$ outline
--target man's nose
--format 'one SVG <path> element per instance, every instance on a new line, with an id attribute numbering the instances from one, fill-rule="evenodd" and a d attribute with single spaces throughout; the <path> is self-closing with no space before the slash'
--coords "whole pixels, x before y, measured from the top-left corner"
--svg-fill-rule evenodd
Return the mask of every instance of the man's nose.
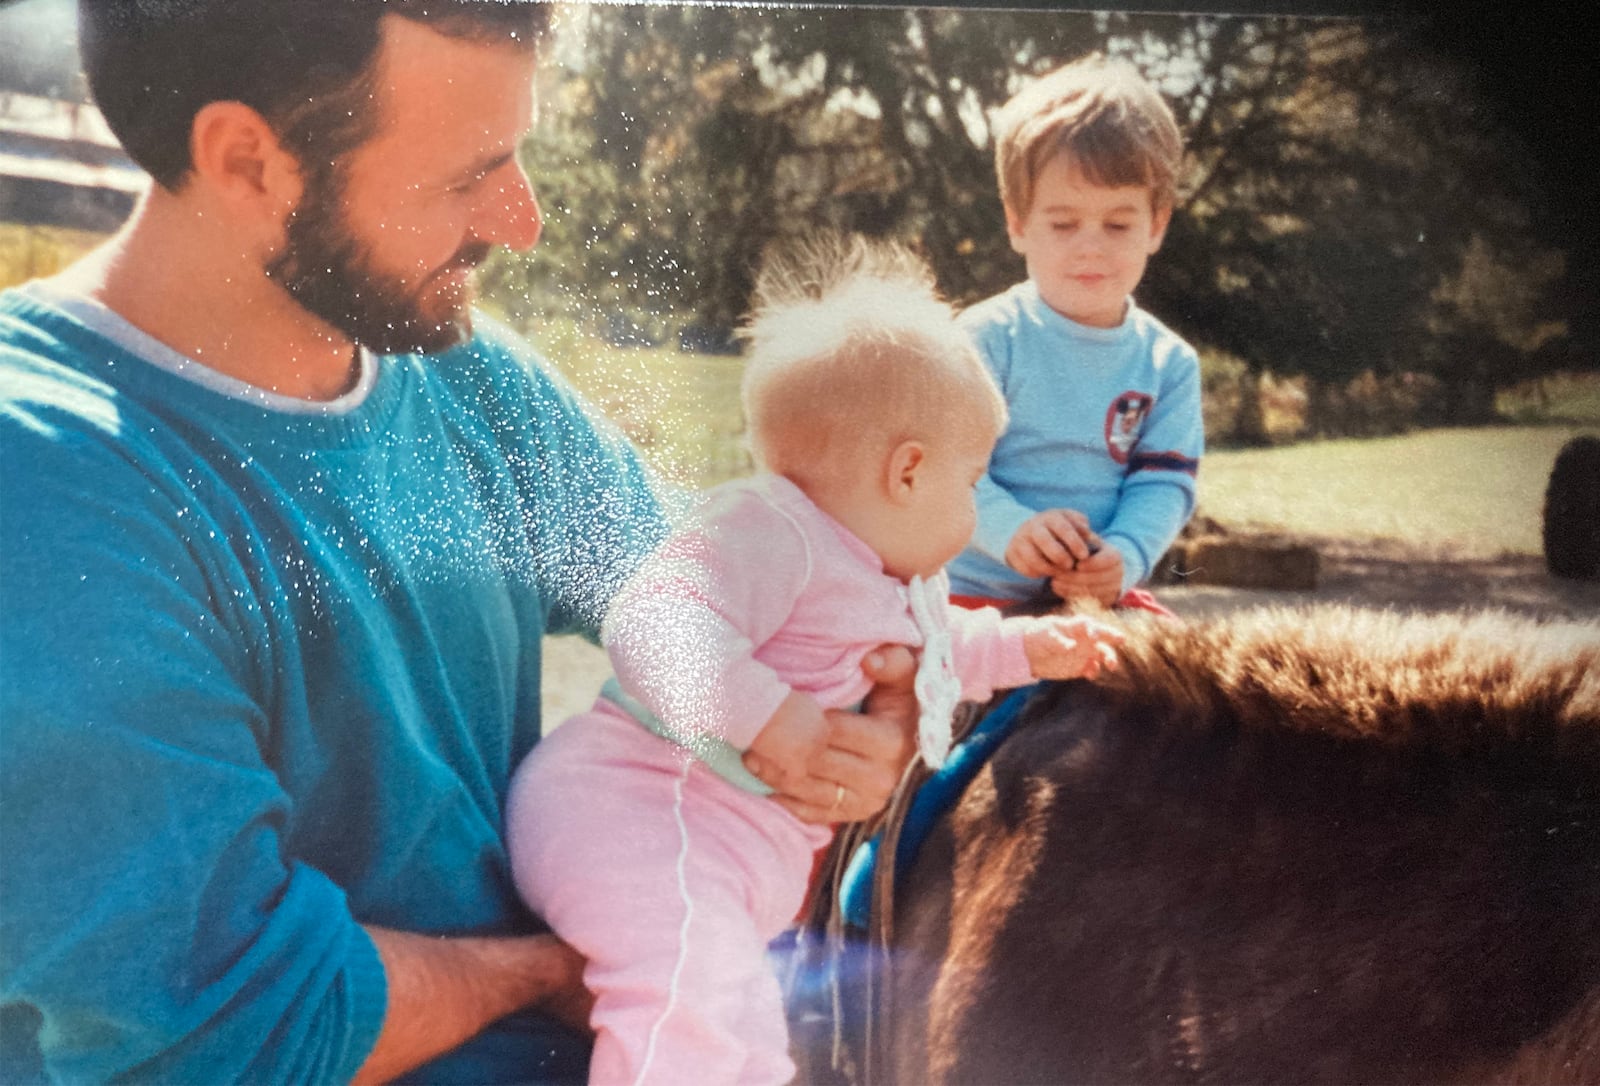
<path id="1" fill-rule="evenodd" d="M 474 233 L 483 240 L 519 251 L 529 249 L 536 244 L 542 231 L 542 214 L 531 182 L 525 170 L 518 164 L 511 164 L 506 182 L 496 190 L 487 195 L 480 211 L 480 223 Z"/>

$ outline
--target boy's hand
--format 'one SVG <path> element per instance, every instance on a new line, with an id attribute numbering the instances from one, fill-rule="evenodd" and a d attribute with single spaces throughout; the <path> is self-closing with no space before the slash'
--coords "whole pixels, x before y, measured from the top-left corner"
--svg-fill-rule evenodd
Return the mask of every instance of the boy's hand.
<path id="1" fill-rule="evenodd" d="M 905 646 L 885 645 L 866 656 L 862 670 L 874 684 L 860 713 L 843 710 L 825 710 L 826 736 L 822 749 L 806 763 L 786 766 L 785 784 L 778 779 L 775 762 L 765 756 L 755 743 L 744 757 L 746 768 L 778 791 L 772 798 L 803 821 L 821 824 L 864 820 L 883 809 L 914 753 L 918 711 L 913 685 L 917 662 Z"/>
<path id="2" fill-rule="evenodd" d="M 1064 600 L 1087 597 L 1091 598 L 1108 607 L 1114 605 L 1121 595 L 1124 566 L 1122 556 L 1114 546 L 1101 543 L 1097 552 L 1078 562 L 1076 568 L 1050 574 L 1051 591 Z"/>
<path id="3" fill-rule="evenodd" d="M 1051 509 L 1035 514 L 1017 530 L 1007 547 L 1004 557 L 1008 566 L 1025 577 L 1046 578 L 1071 571 L 1075 565 L 1090 557 L 1098 543 L 1085 516 L 1074 509 Z"/>
<path id="4" fill-rule="evenodd" d="M 1033 675 L 1040 679 L 1096 678 L 1103 670 L 1114 670 L 1117 666 L 1116 646 L 1124 641 L 1124 634 L 1113 626 L 1081 616 L 1050 615 L 1024 620 L 1032 627 L 1024 634 L 1024 649 Z"/>

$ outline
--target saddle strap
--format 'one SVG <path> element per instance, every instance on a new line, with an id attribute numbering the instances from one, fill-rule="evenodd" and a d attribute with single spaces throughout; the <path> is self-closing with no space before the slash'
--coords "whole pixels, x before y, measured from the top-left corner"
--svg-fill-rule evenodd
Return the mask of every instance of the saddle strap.
<path id="1" fill-rule="evenodd" d="M 879 974 L 894 940 L 895 892 L 900 865 L 911 861 L 934 820 L 933 808 L 948 809 L 1015 721 L 1033 688 L 1000 694 L 987 705 L 964 704 L 958 708 L 951 727 L 960 756 L 945 769 L 943 795 L 922 795 L 935 773 L 919 759 L 912 759 L 883 812 L 873 819 L 841 827 L 827 851 L 802 911 L 800 943 L 814 947 L 820 937 L 820 955 L 828 973 L 831 1025 L 830 1069 L 840 1082 L 860 1084 L 876 1082 L 887 1066 L 893 1016 L 892 990 Z M 870 907 L 864 933 L 847 924 L 843 907 L 846 874 L 853 856 L 871 841 L 877 855 L 871 871 Z M 848 979 L 840 976 L 839 967 L 851 953 L 851 939 L 866 944 L 854 950 L 866 964 Z M 859 1031 L 844 1028 L 852 1012 L 861 1016 Z M 846 1001 L 845 983 L 853 984 L 856 997 Z"/>

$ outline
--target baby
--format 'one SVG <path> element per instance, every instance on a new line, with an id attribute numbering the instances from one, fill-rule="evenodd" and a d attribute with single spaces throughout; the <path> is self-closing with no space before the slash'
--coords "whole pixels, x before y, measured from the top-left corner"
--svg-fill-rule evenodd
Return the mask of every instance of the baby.
<path id="1" fill-rule="evenodd" d="M 974 527 L 974 490 L 1007 419 L 1003 398 L 918 260 L 904 250 L 853 243 L 811 248 L 764 272 L 746 334 L 750 347 L 743 392 L 751 442 L 764 471 L 708 492 L 696 521 L 673 536 L 615 598 L 601 632 L 616 674 L 592 709 L 545 737 L 515 775 L 508 804 L 508 834 L 517 886 L 530 906 L 589 959 L 584 979 L 596 997 L 591 1082 L 788 1082 L 793 1076 L 779 986 L 765 959 L 766 944 L 793 920 L 805 894 L 815 852 L 831 839 L 832 826 L 807 824 L 790 813 L 740 761 L 745 750 L 782 765 L 804 767 L 823 742 L 826 709 L 857 706 L 870 687 L 861 662 L 881 644 L 905 644 L 918 653 L 919 751 L 934 766 L 945 758 L 955 703 L 1042 678 L 1092 677 L 1115 662 L 1116 629 L 1082 617 L 1006 618 L 997 611 L 951 608 L 943 565 L 964 548 Z"/>

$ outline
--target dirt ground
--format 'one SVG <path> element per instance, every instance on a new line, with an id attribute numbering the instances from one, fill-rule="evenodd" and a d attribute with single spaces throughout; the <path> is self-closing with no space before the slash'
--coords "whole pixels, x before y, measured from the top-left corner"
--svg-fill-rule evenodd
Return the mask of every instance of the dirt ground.
<path id="1" fill-rule="evenodd" d="M 1549 576 L 1540 557 L 1511 554 L 1488 559 L 1441 549 L 1424 549 L 1393 541 L 1314 540 L 1322 560 L 1316 588 L 1306 591 L 1273 591 L 1204 585 L 1162 586 L 1156 590 L 1158 597 L 1185 618 L 1203 620 L 1258 606 L 1292 606 L 1321 602 L 1341 602 L 1363 607 L 1423 612 L 1460 612 L 1494 608 L 1537 618 L 1590 624 L 1600 638 L 1600 581 L 1566 581 Z M 547 728 L 588 707 L 610 670 L 602 650 L 573 637 L 546 640 L 544 718 Z"/>
<path id="2" fill-rule="evenodd" d="M 1515 553 L 1487 559 L 1441 548 L 1426 549 L 1391 540 L 1305 539 L 1320 553 L 1321 565 L 1316 588 L 1308 591 L 1282 592 L 1210 586 L 1164 586 L 1156 590 L 1158 597 L 1185 617 L 1202 618 L 1223 615 L 1242 608 L 1267 604 L 1292 605 L 1314 602 L 1341 602 L 1363 607 L 1421 612 L 1446 612 L 1501 609 L 1532 617 L 1600 623 L 1600 581 L 1572 581 L 1550 577 L 1540 557 Z"/>

